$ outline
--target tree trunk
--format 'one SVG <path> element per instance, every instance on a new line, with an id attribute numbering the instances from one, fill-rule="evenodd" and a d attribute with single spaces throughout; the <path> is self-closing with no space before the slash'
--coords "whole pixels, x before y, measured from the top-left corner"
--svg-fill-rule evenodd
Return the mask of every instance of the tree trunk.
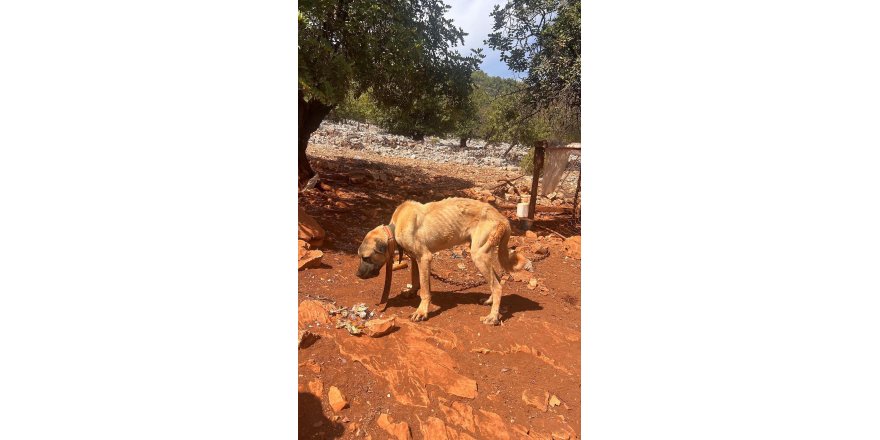
<path id="1" fill-rule="evenodd" d="M 459 148 L 461 149 L 465 149 L 467 145 L 468 138 L 466 137 L 461 137 L 460 140 Z"/>
<path id="2" fill-rule="evenodd" d="M 330 112 L 334 106 L 325 104 L 316 99 L 305 100 L 303 91 L 299 89 L 298 98 L 298 159 L 299 163 L 298 170 L 298 176 L 299 182 L 304 182 L 314 176 L 315 172 L 310 166 L 306 151 L 310 137 L 318 128 L 323 120 Z"/>

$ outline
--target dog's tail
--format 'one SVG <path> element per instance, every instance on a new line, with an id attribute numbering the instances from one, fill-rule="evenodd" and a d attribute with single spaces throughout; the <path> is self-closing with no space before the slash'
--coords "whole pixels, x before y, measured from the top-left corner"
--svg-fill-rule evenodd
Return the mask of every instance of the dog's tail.
<path id="1" fill-rule="evenodd" d="M 518 253 L 517 251 L 508 249 L 508 245 L 510 234 L 510 229 L 509 225 L 503 225 L 504 229 L 498 244 L 498 257 L 502 267 L 509 272 L 514 272 L 522 270 L 533 271 L 532 262 L 523 255 Z"/>

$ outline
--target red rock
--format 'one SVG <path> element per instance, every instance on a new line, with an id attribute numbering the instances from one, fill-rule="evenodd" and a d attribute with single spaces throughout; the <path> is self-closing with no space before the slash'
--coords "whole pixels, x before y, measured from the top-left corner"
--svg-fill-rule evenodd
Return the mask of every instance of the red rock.
<path id="1" fill-rule="evenodd" d="M 533 253 L 539 256 L 543 256 L 547 255 L 551 252 L 550 251 L 548 246 L 544 244 L 535 244 L 531 246 L 531 249 Z"/>
<path id="2" fill-rule="evenodd" d="M 477 427 L 481 435 L 481 438 L 493 440 L 510 440 L 510 436 L 507 429 L 507 424 L 498 414 L 480 409 L 476 417 L 476 421 Z"/>
<path id="3" fill-rule="evenodd" d="M 520 424 L 512 424 L 512 429 L 515 433 L 527 438 L 529 433 L 529 428 Z"/>
<path id="4" fill-rule="evenodd" d="M 428 391 L 428 387 L 437 387 L 445 393 L 471 399 L 477 397 L 477 384 L 475 380 L 461 374 L 459 364 L 448 352 L 457 345 L 458 337 L 451 331 L 422 324 L 410 323 L 407 319 L 395 322 L 402 329 L 394 333 L 394 337 L 366 338 L 333 338 L 341 355 L 364 366 L 368 371 L 386 381 L 395 400 L 403 405 L 427 407 L 431 401 Z"/>
<path id="5" fill-rule="evenodd" d="M 428 417 L 427 421 L 420 423 L 420 429 L 424 440 L 449 440 L 449 437 L 447 433 L 447 428 L 441 420 L 435 417 Z M 456 432 L 455 438 L 458 437 Z"/>
<path id="6" fill-rule="evenodd" d="M 510 279 L 517 282 L 527 282 L 533 277 L 530 273 L 524 270 L 522 271 L 513 272 L 509 273 Z"/>
<path id="7" fill-rule="evenodd" d="M 319 266 L 324 253 L 319 250 L 310 250 L 310 245 L 305 240 L 299 240 L 298 263 L 298 270 Z"/>
<path id="8" fill-rule="evenodd" d="M 323 384 L 319 379 L 314 379 L 308 383 L 308 387 L 309 391 L 320 399 L 323 394 Z"/>
<path id="9" fill-rule="evenodd" d="M 407 423 L 403 422 L 394 423 L 392 418 L 388 415 L 383 413 L 377 419 L 377 425 L 388 433 L 393 437 L 399 440 L 412 440 L 409 426 Z"/>
<path id="10" fill-rule="evenodd" d="M 329 390 L 328 396 L 328 400 L 331 407 L 335 412 L 338 412 L 345 408 L 348 404 L 348 403 L 344 396 L 338 388 L 332 385 Z"/>
<path id="11" fill-rule="evenodd" d="M 529 281 L 528 285 L 528 289 L 531 290 L 535 289 L 536 288 L 538 283 L 537 279 L 533 278 L 532 277 Z"/>
<path id="12" fill-rule="evenodd" d="M 395 316 L 382 319 L 372 319 L 364 323 L 364 333 L 372 337 L 379 337 L 388 333 L 395 325 Z"/>
<path id="13" fill-rule="evenodd" d="M 570 432 L 565 430 L 558 430 L 552 432 L 551 435 L 552 440 L 569 440 L 572 438 Z"/>
<path id="14" fill-rule="evenodd" d="M 450 406 L 445 404 L 445 400 L 438 403 L 441 410 L 448 423 L 456 425 L 470 432 L 475 432 L 475 422 L 473 410 L 471 406 L 461 402 L 453 401 Z"/>
<path id="15" fill-rule="evenodd" d="M 467 380 L 458 380 L 448 385 L 447 391 L 451 394 L 461 397 L 473 399 L 477 396 L 477 385 L 475 381 Z"/>
<path id="16" fill-rule="evenodd" d="M 298 235 L 299 239 L 303 240 L 309 243 L 313 248 L 321 246 L 325 237 L 325 232 L 324 230 L 313 217 L 308 214 L 300 207 L 298 210 L 298 224 L 299 228 Z"/>
<path id="17" fill-rule="evenodd" d="M 530 436 L 541 439 L 552 440 L 568 440 L 577 438 L 577 432 L 573 429 L 559 417 L 549 417 L 547 418 L 537 418 L 532 420 L 533 424 L 530 430 Z"/>
<path id="18" fill-rule="evenodd" d="M 564 242 L 567 254 L 571 258 L 580 260 L 581 242 L 581 236 L 573 236 L 568 238 Z"/>
<path id="19" fill-rule="evenodd" d="M 551 407 L 555 407 L 560 405 L 561 403 L 561 401 L 555 394 L 551 396 L 549 400 L 549 404 Z"/>
<path id="20" fill-rule="evenodd" d="M 525 403 L 534 407 L 543 412 L 546 412 L 548 408 L 548 403 L 549 393 L 546 391 L 542 392 L 535 390 L 529 389 L 525 389 L 522 394 L 522 399 Z"/>
<path id="21" fill-rule="evenodd" d="M 529 239 L 536 239 L 538 238 L 537 234 L 533 231 L 529 231 L 531 230 L 525 232 L 525 237 Z"/>
<path id="22" fill-rule="evenodd" d="M 328 324 L 332 323 L 327 306 L 322 302 L 314 300 L 305 300 L 299 304 L 298 311 L 298 320 L 299 328 L 303 329 L 307 328 L 307 325 L 316 323 L 323 324 Z"/>

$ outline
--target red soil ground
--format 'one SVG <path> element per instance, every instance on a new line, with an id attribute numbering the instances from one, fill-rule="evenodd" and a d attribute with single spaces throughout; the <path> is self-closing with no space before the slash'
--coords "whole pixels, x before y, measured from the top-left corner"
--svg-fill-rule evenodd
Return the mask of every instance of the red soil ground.
<path id="1" fill-rule="evenodd" d="M 475 285 L 483 279 L 462 247 L 436 254 L 432 267 L 433 302 L 428 321 L 412 323 L 406 319 L 417 307 L 419 299 L 396 296 L 410 280 L 409 267 L 394 272 L 391 299 L 383 316 L 396 316 L 397 327 L 389 334 L 377 338 L 354 336 L 336 326 L 324 307 L 365 303 L 373 309 L 380 296 L 384 276 L 364 281 L 354 276 L 359 262 L 355 252 L 367 230 L 388 222 L 395 207 L 406 199 L 427 202 L 452 196 L 473 197 L 472 187 L 493 187 L 500 178 L 516 177 L 516 173 L 490 168 L 477 168 L 382 157 L 362 152 L 323 147 L 309 150 L 325 185 L 301 194 L 299 204 L 323 226 L 327 233 L 320 267 L 299 271 L 300 326 L 319 337 L 299 348 L 299 437 L 304 439 L 395 438 L 434 439 L 579 438 L 581 429 L 580 346 L 580 255 L 570 254 L 561 236 L 580 235 L 579 225 L 570 213 L 540 214 L 536 222 L 537 237 L 515 230 L 510 242 L 534 261 L 534 272 L 517 274 L 503 283 L 502 326 L 487 326 L 478 320 L 489 308 L 479 303 L 488 297 L 488 285 Z M 338 388 L 349 405 L 338 412 L 332 409 L 328 395 L 331 386 Z M 376 177 L 354 184 L 349 177 L 365 171 Z M 537 278 L 537 287 L 529 289 L 530 277 Z M 501 210 L 512 219 L 514 212 Z"/>

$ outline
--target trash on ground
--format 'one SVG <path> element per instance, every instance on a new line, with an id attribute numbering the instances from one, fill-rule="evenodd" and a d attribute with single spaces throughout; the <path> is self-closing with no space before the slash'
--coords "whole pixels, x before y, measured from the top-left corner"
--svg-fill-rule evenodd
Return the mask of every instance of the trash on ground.
<path id="1" fill-rule="evenodd" d="M 329 315 L 337 317 L 336 328 L 344 328 L 352 335 L 362 335 L 366 320 L 375 316 L 375 312 L 370 310 L 364 303 L 359 303 L 349 308 L 343 307 L 334 308 L 329 311 Z"/>

